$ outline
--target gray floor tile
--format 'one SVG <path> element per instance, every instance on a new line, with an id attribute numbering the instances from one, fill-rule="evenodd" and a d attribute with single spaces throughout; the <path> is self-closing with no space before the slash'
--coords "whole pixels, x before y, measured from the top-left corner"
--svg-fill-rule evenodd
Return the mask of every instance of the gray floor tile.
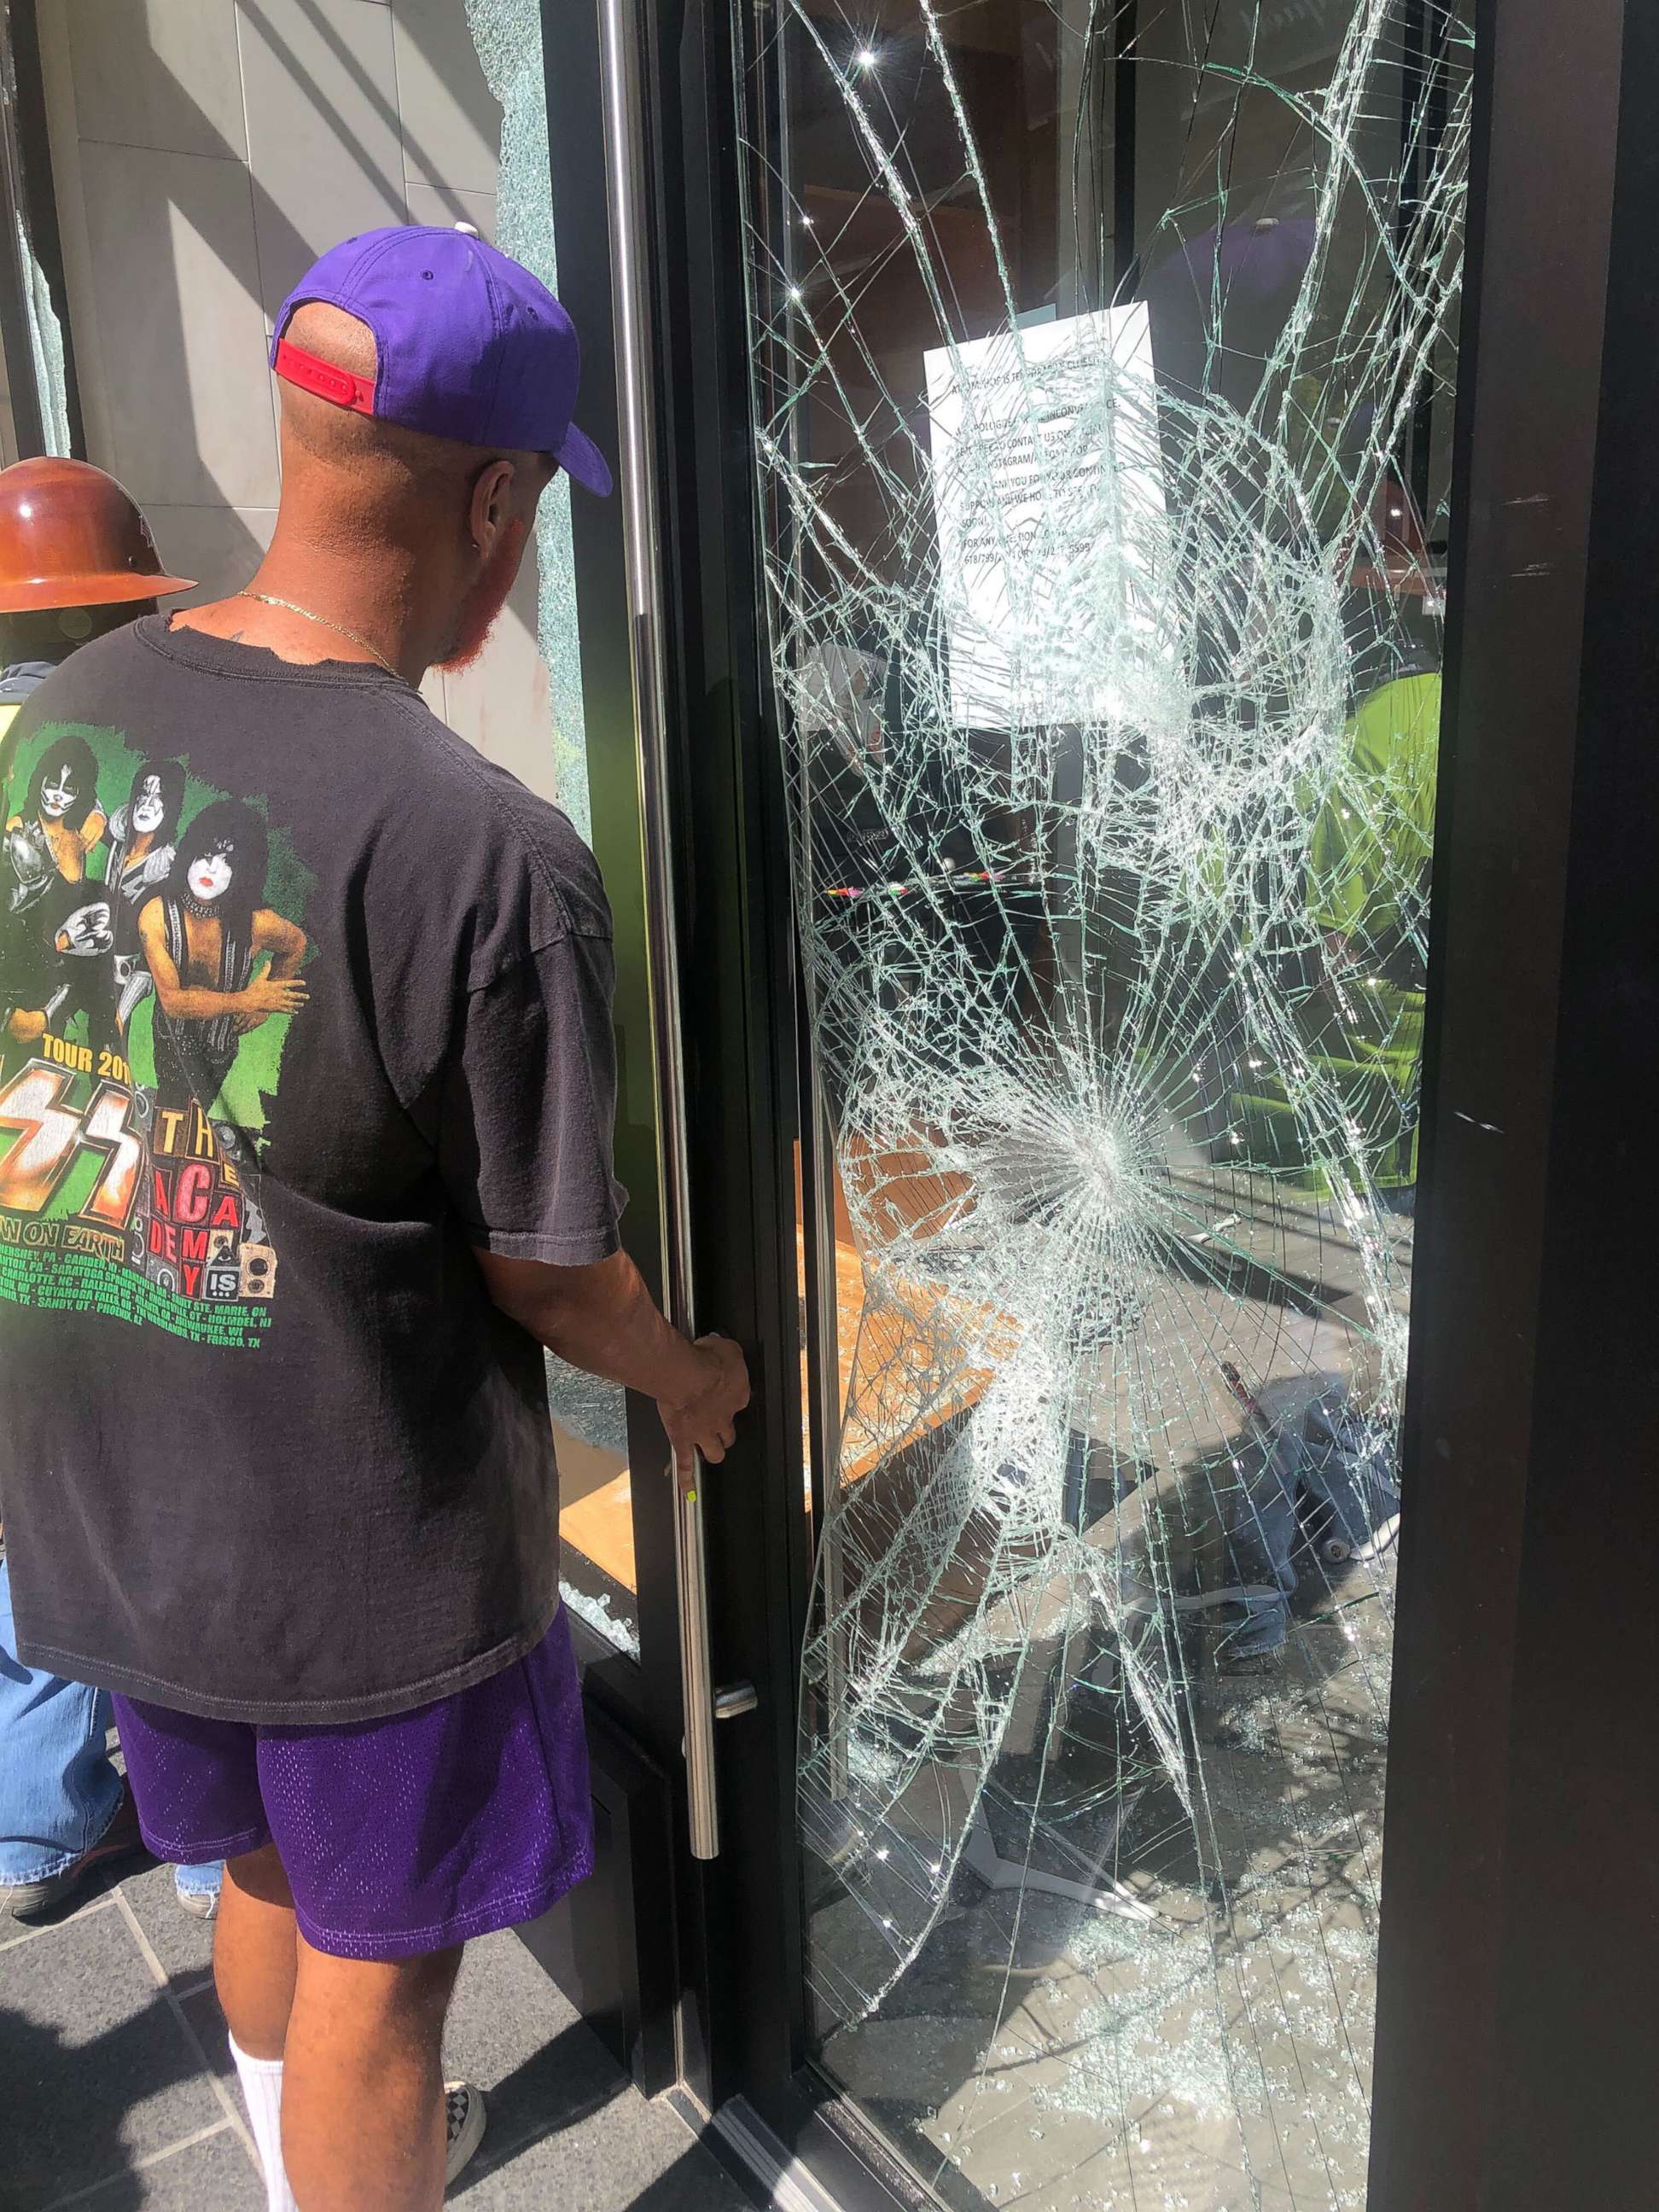
<path id="1" fill-rule="evenodd" d="M 489 2095 L 489 2126 L 475 2173 L 465 2178 L 453 2195 L 471 2212 L 562 2204 L 612 2212 L 639 2205 L 657 2212 L 746 2212 L 744 2201 L 709 2154 L 701 2148 L 671 2106 L 642 2100 L 605 2049 L 514 1935 L 503 1934 L 469 1948 L 446 2038 L 446 2072 L 477 2081 Z"/>
<path id="2" fill-rule="evenodd" d="M 229 2050 L 228 2032 L 216 1992 L 210 1988 L 183 2000 L 180 2007 L 202 2046 L 210 2064 L 220 2078 L 234 2087 L 239 2112 L 242 2109 L 239 2092 L 235 2086 L 235 2066 Z"/>
<path id="3" fill-rule="evenodd" d="M 131 2174 L 84 2200 L 73 2212 L 264 2212 L 268 2200 L 264 2185 L 234 2132 L 228 2130 Z"/>
<path id="4" fill-rule="evenodd" d="M 538 2136 L 583 2119 L 635 2093 L 605 2048 L 514 1935 L 505 1932 L 470 1945 L 446 2030 L 444 2062 L 447 2076 L 471 2080 L 486 2090 L 489 2106 L 489 2164 L 495 2165 Z"/>
<path id="5" fill-rule="evenodd" d="M 85 2212 L 260 2212 L 264 2192 L 239 2136 L 221 2124 L 222 2111 L 117 1910 L 73 1921 L 0 1958 L 0 2076 L 27 2127 L 9 2138 L 0 2182 L 0 2212 L 36 2212 L 96 2183 Z M 644 2101 L 514 1936 L 501 1935 L 470 1948 L 446 2041 L 446 2071 L 478 2081 L 490 2097 L 490 2126 L 477 2166 L 454 2193 L 476 2212 L 562 2204 L 594 2212 L 746 2212 L 744 2197 L 668 2106 Z M 214 2069 L 233 2081 L 225 2026 L 212 1990 L 182 2000 L 183 2011 Z M 149 1884 L 143 1920 L 153 1943 L 172 1902 L 159 1881 Z M 155 1947 L 180 1980 L 191 1971 L 182 1946 Z M 134 2163 L 180 2142 L 186 2145 L 140 2168 Z"/>
<path id="6" fill-rule="evenodd" d="M 88 1917 L 114 1911 L 112 1890 L 101 1890 L 97 1893 L 82 1894 L 50 1915 L 20 1921 L 9 1917 L 0 1917 L 0 1980 L 4 1977 L 6 1956 L 19 1945 L 41 1938 Z"/>
<path id="7" fill-rule="evenodd" d="M 479 2083 L 489 2099 L 489 2124 L 477 2172 L 454 2192 L 475 2212 L 493 2212 L 493 2208 L 572 2203 L 592 2212 L 619 2212 L 637 2203 L 655 2212 L 747 2212 L 742 2198 L 669 2107 L 641 2100 L 605 2049 L 514 1936 L 504 1934 L 470 1946 L 446 2031 L 445 2071 Z M 216 2067 L 228 2078 L 234 2076 L 225 2025 L 211 1990 L 185 2000 L 183 2008 Z"/>
<path id="8" fill-rule="evenodd" d="M 464 2045 L 468 2063 L 492 2069 L 498 2077 L 554 2035 L 579 2022 L 575 2008 L 512 1931 L 502 1931 L 468 1945 L 449 2014 L 446 2049 L 453 2042 L 458 2054 Z"/>
<path id="9" fill-rule="evenodd" d="M 0 1954 L 0 2081 L 6 2084 L 7 2147 L 0 2179 L 0 2212 L 29 2212 L 131 2166 L 132 2160 L 217 2124 L 223 2112 L 118 1911 L 111 1909 L 79 1918 Z"/>
<path id="10" fill-rule="evenodd" d="M 176 1984 L 198 1980 L 211 1971 L 213 1924 L 191 1917 L 178 1904 L 171 1865 L 152 1863 L 128 1874 L 119 1887 L 167 1972 Z"/>
<path id="11" fill-rule="evenodd" d="M 470 2212 L 544 2212 L 549 2205 L 584 2208 L 584 2212 L 751 2212 L 747 2202 L 710 2154 L 697 2144 L 672 2111 L 647 2103 L 630 2090 L 628 2100 L 568 2128 L 560 2129 L 523 2148 L 500 2167 L 490 2165 L 488 2136 L 480 2155 L 483 2171 L 475 2181 L 465 2176 L 450 2196 Z"/>

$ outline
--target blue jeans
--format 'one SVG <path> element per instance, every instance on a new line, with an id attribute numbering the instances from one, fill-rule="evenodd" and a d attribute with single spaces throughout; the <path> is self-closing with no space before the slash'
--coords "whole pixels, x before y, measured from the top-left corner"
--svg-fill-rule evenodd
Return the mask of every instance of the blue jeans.
<path id="1" fill-rule="evenodd" d="M 119 1808 L 124 1784 L 105 1750 L 112 1710 L 106 1692 L 27 1668 L 16 1658 L 8 1563 L 0 1559 L 0 1885 L 8 1887 L 52 1878 L 100 1839 Z"/>
<path id="2" fill-rule="evenodd" d="M 223 1861 L 197 1865 L 175 1864 L 173 1870 L 175 1888 L 181 1896 L 200 1893 L 217 1894 L 222 1886 Z"/>
<path id="3" fill-rule="evenodd" d="M 0 1558 L 0 1889 L 28 1884 L 56 1876 L 103 1837 L 120 1804 L 124 1784 L 105 1747 L 112 1716 L 108 1693 L 27 1668 L 16 1657 L 8 1561 Z M 175 1884 L 181 1894 L 218 1891 L 222 1867 L 217 1863 L 174 1869 Z"/>
<path id="4" fill-rule="evenodd" d="M 1287 1642 L 1290 1600 L 1298 1586 L 1293 1556 L 1302 1536 L 1297 1502 L 1305 1498 L 1329 1510 L 1326 1541 L 1334 1539 L 1350 1553 L 1368 1542 L 1400 1507 L 1391 1441 L 1373 1432 L 1339 1395 L 1315 1401 L 1304 1421 L 1281 1431 L 1237 1502 L 1228 1540 L 1231 1577 L 1239 1583 L 1269 1586 L 1272 1594 L 1246 1600 L 1244 1624 L 1225 1640 L 1228 1657 L 1243 1657 L 1277 1650 Z M 1327 1574 L 1332 1583 L 1340 1571 L 1340 1562 Z"/>

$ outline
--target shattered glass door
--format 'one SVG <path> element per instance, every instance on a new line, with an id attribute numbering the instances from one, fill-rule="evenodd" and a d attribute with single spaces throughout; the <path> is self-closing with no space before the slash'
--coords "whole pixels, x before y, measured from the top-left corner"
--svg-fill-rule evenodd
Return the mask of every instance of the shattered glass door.
<path id="1" fill-rule="evenodd" d="M 614 685 L 593 676 L 606 641 L 579 622 L 579 579 L 568 479 L 561 473 L 541 498 L 536 526 L 532 621 L 539 656 L 513 711 L 541 725 L 550 758 L 537 787 L 555 799 L 600 860 L 612 904 L 618 963 L 613 1015 L 623 1081 L 616 1137 L 618 1164 L 632 1194 L 625 1237 L 647 1250 L 661 1238 L 654 1174 L 656 1097 L 632 1070 L 651 1064 L 638 796 L 631 771 L 635 733 Z M 641 1606 L 628 1395 L 619 1387 L 581 1372 L 550 1352 L 546 1371 L 560 1474 L 561 1594 L 569 1610 L 616 1651 L 636 1662 L 641 1656 Z M 560 264 L 579 270 L 597 241 L 556 219 L 544 37 L 544 0 L 465 0 L 464 14 L 484 82 L 500 112 L 494 240 L 558 292 Z M 589 389 L 608 374 L 604 343 L 589 355 Z M 507 622 L 530 613 L 516 593 Z M 607 554 L 621 571 L 620 534 Z"/>
<path id="2" fill-rule="evenodd" d="M 1429 889 L 1470 52 L 1465 21 L 1437 0 L 744 0 L 750 290 L 774 672 L 795 828 L 795 886 L 818 1097 L 834 1154 L 818 1201 L 837 1434 L 822 1474 L 814 1607 L 805 1651 L 799 1784 L 815 2057 L 948 2203 L 1225 2210 L 1364 2203 Z"/>

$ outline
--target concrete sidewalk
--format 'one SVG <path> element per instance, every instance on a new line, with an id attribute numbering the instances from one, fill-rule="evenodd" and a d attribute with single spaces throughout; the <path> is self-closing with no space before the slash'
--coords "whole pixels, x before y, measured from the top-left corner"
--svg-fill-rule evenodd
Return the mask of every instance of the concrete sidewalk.
<path id="1" fill-rule="evenodd" d="M 0 2212 L 263 2212 L 266 2203 L 210 1978 L 211 1929 L 178 1909 L 169 1869 L 139 1859 L 91 1884 L 72 1911 L 38 1929 L 0 1920 Z M 477 2212 L 556 2206 L 564 2212 L 746 2212 L 744 2195 L 667 2105 L 645 2100 L 511 1933 L 470 1946 L 446 2038 L 446 2073 L 477 2081 L 489 2095 L 489 2126 L 481 2151 L 449 2200 Z"/>

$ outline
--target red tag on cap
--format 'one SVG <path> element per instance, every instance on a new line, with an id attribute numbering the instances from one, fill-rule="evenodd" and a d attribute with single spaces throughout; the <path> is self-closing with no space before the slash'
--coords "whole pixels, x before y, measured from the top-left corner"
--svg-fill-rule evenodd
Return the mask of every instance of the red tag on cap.
<path id="1" fill-rule="evenodd" d="M 371 378 L 361 377 L 321 360 L 283 339 L 277 343 L 275 364 L 276 374 L 340 407 L 373 416 L 375 381 Z"/>

